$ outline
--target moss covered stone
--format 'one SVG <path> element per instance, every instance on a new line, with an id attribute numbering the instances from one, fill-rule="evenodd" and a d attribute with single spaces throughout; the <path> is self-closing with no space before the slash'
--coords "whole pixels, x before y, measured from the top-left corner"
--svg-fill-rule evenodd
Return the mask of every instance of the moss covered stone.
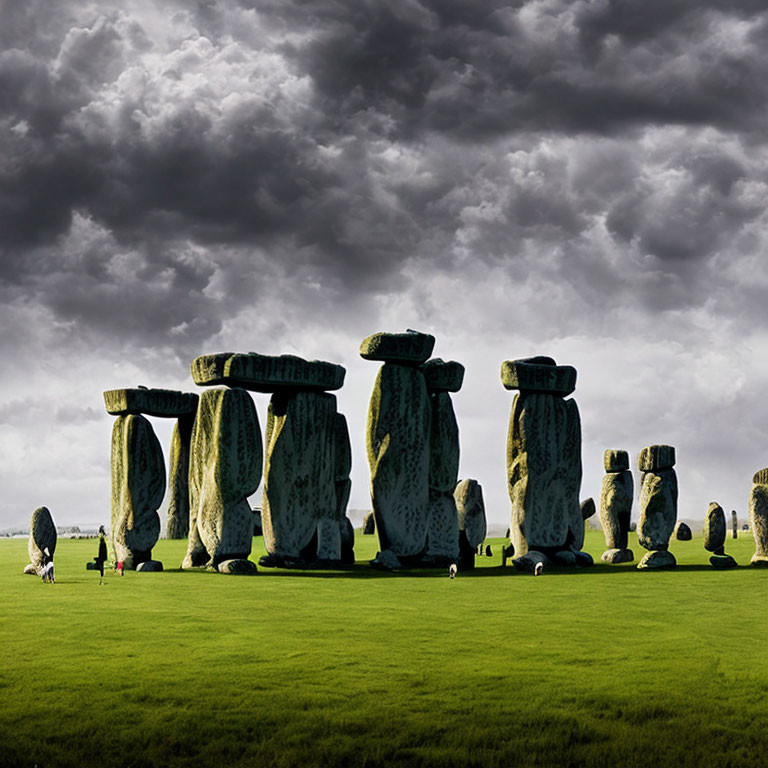
<path id="1" fill-rule="evenodd" d="M 649 472 L 666 469 L 671 469 L 675 464 L 676 459 L 675 454 L 675 447 L 667 445 L 652 445 L 646 447 L 641 450 L 638 456 L 638 467 L 641 472 Z"/>
<path id="2" fill-rule="evenodd" d="M 721 555 L 724 554 L 723 550 L 727 533 L 727 529 L 725 513 L 721 506 L 715 502 L 710 502 L 704 521 L 703 532 L 705 550 Z"/>
<path id="3" fill-rule="evenodd" d="M 749 506 L 750 526 L 754 538 L 756 550 L 751 560 L 752 564 L 758 566 L 768 566 L 768 482 L 756 482 L 754 480 L 749 499 Z M 756 473 L 755 478 L 762 481 L 763 473 Z"/>
<path id="4" fill-rule="evenodd" d="M 43 506 L 34 510 L 30 523 L 30 530 L 28 542 L 28 553 L 32 572 L 40 575 L 46 548 L 49 555 L 53 559 L 57 542 L 57 531 L 51 514 L 47 507 Z"/>
<path id="5" fill-rule="evenodd" d="M 251 352 L 246 354 L 230 353 L 200 356 L 193 361 L 191 368 L 193 379 L 198 385 L 205 386 L 224 384 L 257 392 L 270 393 L 286 390 L 336 390 L 342 387 L 346 371 L 343 367 L 326 361 L 308 360 L 292 355 L 270 356 Z"/>
<path id="6" fill-rule="evenodd" d="M 604 453 L 604 468 L 606 472 L 620 472 L 629 470 L 629 459 L 628 452 L 624 450 L 608 449 Z"/>
<path id="7" fill-rule="evenodd" d="M 421 366 L 421 370 L 424 375 L 427 388 L 430 392 L 458 392 L 462 387 L 465 370 L 463 365 L 455 361 L 444 361 L 440 358 L 435 358 L 428 361 Z"/>
<path id="8" fill-rule="evenodd" d="M 189 471 L 191 440 L 194 423 L 194 414 L 179 418 L 174 426 L 170 448 L 168 491 L 169 498 L 167 514 L 167 539 L 183 539 L 188 537 L 189 529 L 190 506 L 189 501 Z"/>
<path id="9" fill-rule="evenodd" d="M 678 491 L 676 472 L 672 467 L 653 471 L 644 471 L 641 483 L 639 504 L 640 514 L 637 530 L 639 544 L 650 552 L 638 564 L 638 569 L 674 567 L 675 560 L 671 553 L 665 554 L 668 549 L 669 541 L 676 524 Z M 659 453 L 643 448 L 640 461 L 640 466 L 654 466 L 658 463 Z M 666 461 L 664 453 L 661 452 L 662 464 Z"/>
<path id="10" fill-rule="evenodd" d="M 409 330 L 404 333 L 390 333 L 382 332 L 371 335 L 362 341 L 360 348 L 360 354 L 364 359 L 369 360 L 403 364 L 419 365 L 427 361 L 433 351 L 435 339 L 432 335 Z"/>
<path id="11" fill-rule="evenodd" d="M 254 493 L 260 482 L 263 459 L 262 443 L 257 414 L 251 396 L 243 389 L 212 389 L 202 393 L 192 435 L 189 481 L 190 485 L 190 528 L 188 550 L 182 568 L 210 565 L 216 568 L 221 561 L 233 559 L 246 559 L 251 551 L 254 522 L 253 513 L 246 498 Z"/>
<path id="12" fill-rule="evenodd" d="M 465 532 L 469 544 L 474 551 L 483 543 L 487 534 L 487 521 L 482 490 L 482 486 L 474 479 L 465 479 L 458 483 L 454 491 L 458 516 L 459 530 Z"/>
<path id="13" fill-rule="evenodd" d="M 424 377 L 419 368 L 387 362 L 380 369 L 375 382 L 368 411 L 366 442 L 371 481 L 371 497 L 382 551 L 391 550 L 395 557 L 420 555 L 425 548 L 428 522 L 431 406 Z"/>
<path id="14" fill-rule="evenodd" d="M 157 510 L 163 500 L 166 476 L 162 450 L 151 424 L 144 416 L 131 414 L 116 417 L 112 433 L 111 462 L 112 475 L 111 494 L 111 535 L 117 560 L 124 562 L 124 567 L 130 569 L 142 562 L 151 559 L 151 551 L 158 539 L 160 530 L 160 520 Z"/>
<path id="15" fill-rule="evenodd" d="M 187 415 L 194 415 L 197 408 L 198 400 L 198 394 L 162 389 L 149 389 L 140 387 L 138 388 L 109 390 L 103 393 L 107 412 L 113 415 L 141 414 L 158 417 L 175 418 Z"/>
<path id="16" fill-rule="evenodd" d="M 506 390 L 517 390 L 527 393 L 545 393 L 561 397 L 571 394 L 575 389 L 577 374 L 576 369 L 571 366 L 560 366 L 530 362 L 530 359 L 504 361 L 501 366 L 501 381 Z"/>
<path id="17" fill-rule="evenodd" d="M 655 550 L 647 552 L 638 564 L 637 568 L 641 570 L 653 570 L 670 569 L 676 567 L 677 563 L 676 559 L 672 553 L 667 550 Z"/>
<path id="18" fill-rule="evenodd" d="M 599 514 L 599 518 L 605 535 L 606 545 L 609 549 L 625 550 L 627 546 L 634 492 L 634 484 L 632 475 L 629 470 L 623 471 L 610 471 L 605 474 L 602 481 Z"/>

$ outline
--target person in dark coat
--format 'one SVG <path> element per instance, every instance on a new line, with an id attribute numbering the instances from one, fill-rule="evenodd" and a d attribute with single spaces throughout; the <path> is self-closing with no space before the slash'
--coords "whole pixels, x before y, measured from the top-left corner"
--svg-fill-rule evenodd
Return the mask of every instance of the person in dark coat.
<path id="1" fill-rule="evenodd" d="M 108 558 L 108 554 L 104 527 L 100 525 L 99 532 L 99 545 L 98 554 L 95 560 L 100 574 L 100 585 L 104 585 L 104 568 L 105 562 Z"/>

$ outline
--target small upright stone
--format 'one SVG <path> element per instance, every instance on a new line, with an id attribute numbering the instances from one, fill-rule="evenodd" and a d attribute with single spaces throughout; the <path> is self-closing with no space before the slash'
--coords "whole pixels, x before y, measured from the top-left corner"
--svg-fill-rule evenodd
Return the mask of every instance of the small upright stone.
<path id="1" fill-rule="evenodd" d="M 683 521 L 678 521 L 673 530 L 673 537 L 679 541 L 688 541 L 692 540 L 693 536 L 691 528 Z"/>
<path id="2" fill-rule="evenodd" d="M 628 547 L 628 539 L 634 491 L 634 483 L 629 467 L 628 453 L 623 450 L 607 449 L 604 453 L 604 468 L 606 473 L 602 480 L 599 516 L 608 548 L 600 557 L 605 563 L 615 564 L 634 561 L 634 553 Z"/>
<path id="3" fill-rule="evenodd" d="M 753 534 L 756 550 L 751 559 L 751 565 L 762 567 L 768 567 L 768 468 L 758 471 L 753 478 L 753 484 L 749 499 L 750 526 Z"/>
<path id="4" fill-rule="evenodd" d="M 737 566 L 736 561 L 724 552 L 724 546 L 727 530 L 725 513 L 721 506 L 715 502 L 711 502 L 705 518 L 703 532 L 705 549 L 713 554 L 709 561 L 715 569 L 731 568 Z"/>
<path id="5" fill-rule="evenodd" d="M 585 521 L 592 517 L 596 512 L 596 506 L 593 498 L 590 497 L 581 502 L 580 508 L 583 521 Z"/>
<path id="6" fill-rule="evenodd" d="M 731 514 L 732 530 L 732 538 L 737 540 L 738 536 L 738 519 L 737 515 L 736 510 L 732 510 Z"/>
<path id="7" fill-rule="evenodd" d="M 25 569 L 24 573 L 33 573 L 40 576 L 45 552 L 47 548 L 49 557 L 53 558 L 57 542 L 57 532 L 50 512 L 46 506 L 36 508 L 31 517 L 28 545 L 28 551 L 30 563 Z"/>
<path id="8" fill-rule="evenodd" d="M 461 570 L 473 569 L 475 562 L 475 553 L 487 536 L 487 523 L 482 490 L 482 486 L 474 479 L 465 479 L 458 483 L 454 491 L 458 517 L 459 533 L 459 565 Z"/>
<path id="9" fill-rule="evenodd" d="M 382 332 L 371 335 L 362 341 L 360 348 L 360 356 L 367 360 L 378 361 L 403 365 L 419 365 L 425 362 L 430 356 L 434 347 L 435 339 L 432 335 L 410 330 L 404 333 L 390 333 Z"/>
<path id="10" fill-rule="evenodd" d="M 190 509 L 189 500 L 189 472 L 191 437 L 194 424 L 194 414 L 179 417 L 174 427 L 171 440 L 168 485 L 169 499 L 167 515 L 167 539 L 184 539 L 188 537 Z"/>
<path id="11" fill-rule="evenodd" d="M 638 466 L 643 473 L 640 495 L 640 517 L 638 525 L 638 540 L 641 546 L 649 550 L 638 565 L 638 569 L 655 569 L 676 567 L 676 559 L 668 550 L 669 540 L 675 526 L 677 515 L 678 486 L 676 474 L 673 468 L 675 458 L 673 446 L 655 445 L 643 448 L 638 457 Z"/>
<path id="12" fill-rule="evenodd" d="M 374 514 L 372 511 L 367 513 L 364 517 L 362 529 L 362 535 L 371 535 L 375 534 L 375 521 Z"/>

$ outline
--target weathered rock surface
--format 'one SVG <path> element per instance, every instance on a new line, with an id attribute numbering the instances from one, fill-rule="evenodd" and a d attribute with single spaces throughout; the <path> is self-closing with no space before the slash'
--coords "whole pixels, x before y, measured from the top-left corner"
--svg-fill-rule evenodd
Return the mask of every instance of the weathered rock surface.
<path id="1" fill-rule="evenodd" d="M 266 454 L 262 515 L 265 549 L 274 558 L 299 558 L 314 536 L 318 535 L 318 558 L 340 560 L 340 540 L 337 507 L 335 452 L 337 423 L 336 399 L 333 395 L 310 391 L 300 391 L 295 393 L 274 393 L 269 404 L 266 435 Z M 326 521 L 321 531 L 317 528 L 321 520 Z"/>
<path id="2" fill-rule="evenodd" d="M 365 515 L 363 522 L 362 531 L 363 535 L 372 535 L 376 533 L 374 513 L 371 511 Z"/>
<path id="3" fill-rule="evenodd" d="M 130 414 L 117 417 L 113 426 L 111 453 L 111 535 L 117 560 L 123 562 L 126 569 L 133 569 L 140 563 L 151 559 L 151 551 L 158 539 L 160 530 L 160 520 L 157 510 L 163 499 L 165 488 L 165 467 L 161 446 L 150 423 L 143 415 Z"/>
<path id="4" fill-rule="evenodd" d="M 30 523 L 30 531 L 28 543 L 28 551 L 32 572 L 39 576 L 44 558 L 44 550 L 48 548 L 48 554 L 53 558 L 57 542 L 57 533 L 53 519 L 47 507 L 43 506 L 38 508 L 33 512 Z M 25 573 L 31 572 L 25 569 Z"/>
<path id="5" fill-rule="evenodd" d="M 263 451 L 258 419 L 251 396 L 243 389 L 221 389 L 206 390 L 201 396 L 192 435 L 190 469 L 190 528 L 188 550 L 182 568 L 210 565 L 214 567 L 226 560 L 247 558 L 251 551 L 254 526 L 253 513 L 246 499 L 259 485 L 263 460 Z"/>
<path id="6" fill-rule="evenodd" d="M 595 515 L 596 511 L 596 506 L 593 498 L 590 497 L 581 502 L 580 509 L 583 520 L 585 521 Z"/>
<path id="7" fill-rule="evenodd" d="M 688 541 L 692 540 L 693 536 L 691 529 L 684 521 L 677 521 L 673 530 L 673 536 L 676 540 L 683 541 Z"/>
<path id="8" fill-rule="evenodd" d="M 171 440 L 169 466 L 169 500 L 167 516 L 167 539 L 183 539 L 188 537 L 189 529 L 190 506 L 189 501 L 189 465 L 191 440 L 194 423 L 194 414 L 180 417 L 174 426 Z"/>
<path id="9" fill-rule="evenodd" d="M 715 502 L 710 502 L 705 518 L 703 530 L 704 546 L 706 550 L 717 555 L 724 555 L 724 547 L 727 531 L 725 513 L 721 506 Z"/>
<path id="10" fill-rule="evenodd" d="M 636 568 L 643 570 L 663 569 L 674 568 L 677 563 L 673 554 L 667 550 L 654 550 L 646 553 Z"/>
<path id="11" fill-rule="evenodd" d="M 42 575 L 38 572 L 38 568 L 31 563 L 29 563 L 24 567 L 23 573 L 29 575 Z"/>
<path id="12" fill-rule="evenodd" d="M 425 362 L 430 356 L 434 347 L 435 339 L 432 335 L 409 330 L 404 333 L 390 333 L 382 332 L 371 335 L 362 341 L 359 353 L 363 359 L 408 365 L 419 365 Z"/>
<path id="13" fill-rule="evenodd" d="M 738 519 L 736 511 L 732 510 L 731 516 L 732 530 L 732 538 L 734 539 L 738 538 Z"/>
<path id="14" fill-rule="evenodd" d="M 379 552 L 371 562 L 371 566 L 377 569 L 394 571 L 402 569 L 402 564 L 397 556 L 390 550 L 384 550 Z"/>
<path id="15" fill-rule="evenodd" d="M 604 468 L 606 473 L 614 473 L 629 470 L 629 459 L 628 452 L 624 450 L 607 449 L 604 453 Z"/>
<path id="16" fill-rule="evenodd" d="M 431 407 L 423 374 L 417 368 L 386 362 L 379 371 L 372 393 L 368 414 L 366 442 L 370 469 L 372 502 L 380 544 L 383 551 L 390 550 L 397 558 L 422 554 L 425 548 L 428 522 Z"/>
<path id="17" fill-rule="evenodd" d="M 253 534 L 255 536 L 263 536 L 262 524 L 261 509 L 257 507 L 252 509 L 253 515 L 253 521 L 254 525 Z"/>
<path id="18" fill-rule="evenodd" d="M 599 517 L 605 536 L 607 546 L 609 550 L 614 549 L 623 550 L 627 548 L 631 514 L 634 492 L 634 484 L 631 472 L 627 470 L 621 471 L 607 471 L 602 480 Z M 606 451 L 605 466 L 614 466 L 615 462 L 609 462 L 608 457 L 609 451 Z M 625 451 L 611 453 L 627 453 Z"/>
<path id="19" fill-rule="evenodd" d="M 141 414 L 158 417 L 175 418 L 195 414 L 198 403 L 198 395 L 194 393 L 186 393 L 173 390 L 139 388 L 134 388 L 110 390 L 103 393 L 107 412 L 113 415 Z"/>
<path id="20" fill-rule="evenodd" d="M 459 526 L 454 491 L 457 482 L 460 453 L 459 432 L 450 395 L 443 390 L 428 395 L 431 408 L 429 482 L 429 519 L 427 541 L 427 556 L 438 562 L 446 561 L 455 562 L 459 555 Z"/>
<path id="21" fill-rule="evenodd" d="M 341 539 L 341 561 L 345 564 L 354 564 L 355 560 L 354 548 L 355 540 L 355 535 L 354 528 L 350 519 L 345 516 L 340 523 Z"/>
<path id="22" fill-rule="evenodd" d="M 285 390 L 336 390 L 342 388 L 346 371 L 343 367 L 329 362 L 315 360 L 309 361 L 294 355 L 268 356 L 252 352 L 247 354 L 227 353 L 200 356 L 193 361 L 191 369 L 193 379 L 197 385 L 208 386 L 224 384 L 262 393 L 272 393 Z"/>
<path id="23" fill-rule="evenodd" d="M 618 564 L 628 562 L 632 562 L 634 559 L 634 554 L 632 550 L 627 548 L 622 549 L 616 548 L 611 548 L 602 553 L 601 560 L 609 564 Z"/>
<path id="24" fill-rule="evenodd" d="M 456 501 L 459 525 L 459 530 L 465 532 L 469 546 L 474 550 L 485 540 L 487 533 L 487 522 L 481 485 L 474 479 L 465 479 L 458 483 L 454 491 L 454 497 Z"/>
<path id="25" fill-rule="evenodd" d="M 217 570 L 221 573 L 235 575 L 253 575 L 257 573 L 258 569 L 255 563 L 248 559 L 244 558 L 224 560 L 218 564 Z"/>
<path id="26" fill-rule="evenodd" d="M 163 563 L 159 561 L 155 560 L 147 560 L 137 564 L 135 570 L 138 572 L 163 572 Z"/>
<path id="27" fill-rule="evenodd" d="M 545 567 L 551 564 L 552 561 L 543 553 L 535 550 L 529 550 L 526 554 L 513 559 L 512 563 L 517 570 L 527 573 L 533 573 L 536 566 L 539 562 Z"/>
<path id="28" fill-rule="evenodd" d="M 672 468 L 675 464 L 675 447 L 666 445 L 652 445 L 642 449 L 638 457 L 638 467 L 641 472 L 646 472 Z"/>
<path id="29" fill-rule="evenodd" d="M 571 366 L 559 366 L 551 364 L 534 363 L 529 360 L 520 360 L 504 361 L 501 366 L 501 378 L 503 386 L 508 390 L 519 390 L 526 393 L 545 393 L 564 398 L 575 390 L 577 370 Z"/>
<path id="30" fill-rule="evenodd" d="M 768 567 L 768 469 L 764 469 L 755 474 L 749 500 L 750 527 L 754 538 L 756 550 L 751 559 L 752 566 Z"/>
<path id="31" fill-rule="evenodd" d="M 574 400 L 567 400 L 547 394 L 521 392 L 514 399 L 510 416 L 507 444 L 507 472 L 509 496 L 512 503 L 510 533 L 510 539 L 518 556 L 522 556 L 530 549 L 545 551 L 559 549 L 580 549 L 583 544 L 584 524 L 580 508 L 579 495 L 582 474 L 581 453 L 581 429 L 578 408 Z"/>
<path id="32" fill-rule="evenodd" d="M 465 370 L 463 365 L 455 361 L 444 361 L 440 358 L 435 358 L 428 361 L 421 366 L 421 370 L 424 375 L 427 387 L 430 392 L 458 392 L 462 387 Z"/>
<path id="33" fill-rule="evenodd" d="M 722 553 L 724 554 L 713 554 L 710 558 L 710 564 L 716 569 L 730 569 L 738 566 L 737 561 L 732 556 Z"/>

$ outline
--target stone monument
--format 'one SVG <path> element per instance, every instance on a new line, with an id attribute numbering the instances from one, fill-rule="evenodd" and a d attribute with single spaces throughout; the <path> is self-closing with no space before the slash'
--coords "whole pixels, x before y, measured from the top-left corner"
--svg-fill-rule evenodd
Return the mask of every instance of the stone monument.
<path id="1" fill-rule="evenodd" d="M 629 459 L 627 451 L 607 449 L 604 454 L 604 468 L 606 473 L 603 478 L 601 489 L 599 517 L 605 536 L 607 549 L 600 558 L 606 563 L 615 564 L 632 561 L 634 557 L 632 550 L 628 548 L 628 539 L 634 490 L 633 474 L 629 471 Z"/>
<path id="2" fill-rule="evenodd" d="M 768 468 L 758 471 L 753 477 L 753 483 L 749 499 L 749 509 L 750 523 L 755 543 L 756 550 L 751 559 L 751 565 L 762 567 L 768 567 Z"/>
<path id="3" fill-rule="evenodd" d="M 487 524 L 482 489 L 481 485 L 474 479 L 464 479 L 457 484 L 454 493 L 458 516 L 459 538 L 459 567 L 462 571 L 474 568 L 476 552 L 487 536 Z"/>
<path id="4" fill-rule="evenodd" d="M 24 573 L 41 575 L 45 552 L 47 548 L 49 557 L 53 558 L 57 542 L 57 532 L 50 512 L 47 507 L 43 506 L 38 508 L 33 512 L 30 523 L 30 531 L 28 543 L 28 551 L 30 562 L 24 569 Z"/>
<path id="5" fill-rule="evenodd" d="M 675 525 L 673 532 L 673 537 L 679 541 L 690 541 L 694 537 L 691 529 L 684 521 L 680 520 Z"/>
<path id="6" fill-rule="evenodd" d="M 640 508 L 640 516 L 637 530 L 639 544 L 648 551 L 637 566 L 640 569 L 650 569 L 671 568 L 676 566 L 676 559 L 668 549 L 669 540 L 675 526 L 677 515 L 678 483 L 674 468 L 675 460 L 675 448 L 667 445 L 653 445 L 642 449 L 638 457 L 638 465 L 642 475 L 639 504 Z"/>
<path id="7" fill-rule="evenodd" d="M 704 522 L 703 533 L 705 549 L 713 554 L 710 558 L 711 565 L 718 569 L 725 569 L 737 566 L 737 562 L 729 555 L 724 552 L 724 546 L 727 530 L 725 513 L 721 506 L 715 502 L 710 502 Z"/>

